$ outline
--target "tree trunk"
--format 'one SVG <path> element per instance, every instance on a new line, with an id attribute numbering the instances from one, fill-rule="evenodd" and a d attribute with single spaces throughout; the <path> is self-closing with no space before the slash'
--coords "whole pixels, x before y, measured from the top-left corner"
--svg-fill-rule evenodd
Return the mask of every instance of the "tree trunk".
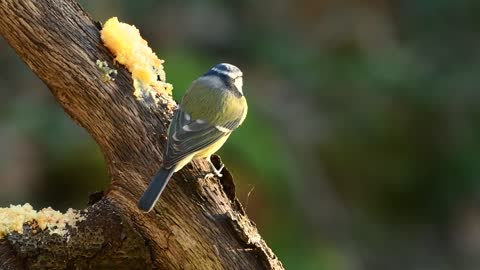
<path id="1" fill-rule="evenodd" d="M 165 95 L 161 97 L 164 101 L 162 105 L 137 100 L 133 95 L 132 81 L 129 73 L 124 68 L 117 66 L 119 72 L 114 81 L 104 82 L 102 72 L 95 64 L 97 59 L 107 61 L 112 68 L 113 57 L 102 44 L 99 33 L 100 24 L 94 22 L 75 1 L 47 0 L 42 1 L 12 0 L 0 0 L 0 33 L 35 73 L 46 83 L 57 100 L 72 119 L 87 130 L 99 145 L 104 155 L 111 181 L 104 197 L 88 209 L 87 220 L 79 225 L 78 233 L 92 233 L 103 239 L 95 250 L 90 248 L 95 237 L 84 237 L 84 244 L 72 245 L 69 239 L 57 241 L 48 238 L 54 236 L 40 235 L 37 243 L 54 243 L 58 250 L 65 250 L 63 257 L 48 249 L 37 248 L 28 253 L 28 241 L 23 241 L 29 234 L 9 236 L 0 243 L 0 269 L 43 269 L 48 268 L 42 262 L 49 261 L 53 265 L 50 269 L 84 268 L 95 269 L 116 269 L 113 263 L 123 256 L 142 263 L 132 263 L 131 269 L 159 268 L 168 269 L 283 269 L 282 265 L 258 233 L 254 224 L 248 219 L 235 195 L 232 176 L 225 169 L 223 178 L 203 178 L 210 171 L 207 162 L 195 161 L 174 175 L 154 210 L 147 215 L 136 208 L 137 200 L 160 165 L 166 130 L 175 102 Z M 90 264 L 93 257 L 105 259 L 95 265 Z M 109 253 L 106 249 L 119 246 Z M 125 238 L 133 240 L 125 245 Z"/>

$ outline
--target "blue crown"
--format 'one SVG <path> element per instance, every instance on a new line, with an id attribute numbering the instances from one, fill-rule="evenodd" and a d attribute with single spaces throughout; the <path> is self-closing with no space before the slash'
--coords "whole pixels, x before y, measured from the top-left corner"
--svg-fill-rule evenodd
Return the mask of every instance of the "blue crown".
<path id="1" fill-rule="evenodd" d="M 205 75 L 213 75 L 226 76 L 232 79 L 234 79 L 238 77 L 241 77 L 243 74 L 239 68 L 233 65 L 226 63 L 220 63 L 211 68 Z"/>

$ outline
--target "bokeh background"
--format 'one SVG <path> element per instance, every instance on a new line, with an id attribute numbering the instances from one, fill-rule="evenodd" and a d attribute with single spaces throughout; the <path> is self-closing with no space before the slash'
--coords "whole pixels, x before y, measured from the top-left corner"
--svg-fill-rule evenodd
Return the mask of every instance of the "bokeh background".
<path id="1" fill-rule="evenodd" d="M 179 99 L 191 81 L 218 62 L 233 62 L 243 70 L 250 110 L 247 119 L 219 153 L 235 176 L 238 187 L 237 194 L 263 236 L 288 269 L 378 270 L 391 269 L 445 270 L 480 269 L 480 63 L 480 1 L 450 0 L 401 1 L 385 0 L 156 1 L 151 0 L 93 1 L 82 0 L 81 4 L 94 19 L 102 22 L 113 16 L 138 27 L 160 57 L 166 60 L 167 81 L 173 83 L 175 99 Z M 0 40 L 0 205 L 29 202 L 37 208 L 49 206 L 59 209 L 85 206 L 89 193 L 102 189 L 108 182 L 102 155 L 90 136 L 69 119 L 40 80 L 29 70 L 4 40 Z"/>

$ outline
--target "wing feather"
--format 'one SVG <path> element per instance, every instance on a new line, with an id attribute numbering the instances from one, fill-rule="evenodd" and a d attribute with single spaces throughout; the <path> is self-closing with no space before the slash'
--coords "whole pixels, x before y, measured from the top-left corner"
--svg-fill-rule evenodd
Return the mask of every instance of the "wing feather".
<path id="1" fill-rule="evenodd" d="M 164 164 L 165 168 L 169 168 L 177 163 L 184 158 L 214 143 L 231 132 L 231 129 L 227 132 L 222 131 L 204 120 L 194 119 L 180 107 L 175 113 L 175 114 L 169 129 L 169 133 L 166 150 L 164 154 Z"/>
<path id="2" fill-rule="evenodd" d="M 169 128 L 168 135 L 167 146 L 164 153 L 164 167 L 168 169 L 187 157 L 213 144 L 229 134 L 242 123 L 245 118 L 247 109 L 246 101 L 244 97 L 239 98 L 228 93 L 213 93 L 210 91 L 228 91 L 214 84 L 210 84 L 216 80 L 207 80 L 202 77 L 195 81 L 187 91 L 183 98 L 178 110 L 175 113 Z"/>

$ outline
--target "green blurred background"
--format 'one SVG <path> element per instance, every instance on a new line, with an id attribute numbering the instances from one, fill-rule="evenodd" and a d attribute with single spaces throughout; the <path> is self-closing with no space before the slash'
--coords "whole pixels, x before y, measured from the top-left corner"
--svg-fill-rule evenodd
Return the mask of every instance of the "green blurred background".
<path id="1" fill-rule="evenodd" d="M 248 118 L 219 153 L 235 177 L 238 187 L 238 195 L 263 236 L 288 269 L 313 270 L 371 270 L 398 269 L 439 270 L 480 269 L 480 102 L 480 2 L 463 0 L 394 1 L 390 0 L 166 1 L 92 1 L 82 0 L 81 4 L 94 19 L 102 22 L 113 16 L 138 27 L 149 44 L 166 63 L 167 80 L 174 85 L 174 96 L 178 100 L 191 81 L 218 62 L 231 62 L 243 69 L 246 95 L 250 106 Z M 85 207 L 88 194 L 106 186 L 108 181 L 102 156 L 91 137 L 68 118 L 43 84 L 24 64 L 4 40 L 0 41 L 0 204 L 31 202 L 37 208 L 48 206 L 60 209 Z"/>

